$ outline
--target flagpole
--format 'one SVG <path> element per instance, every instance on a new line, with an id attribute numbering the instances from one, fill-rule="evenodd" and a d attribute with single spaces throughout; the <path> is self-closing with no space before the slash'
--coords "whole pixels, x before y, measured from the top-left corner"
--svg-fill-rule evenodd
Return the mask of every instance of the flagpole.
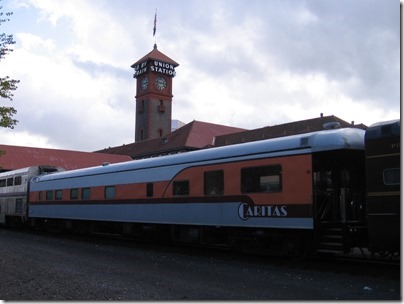
<path id="1" fill-rule="evenodd" d="M 157 46 L 156 42 L 157 38 L 156 35 L 156 31 L 157 15 L 157 7 L 155 11 L 154 24 L 153 31 L 153 35 L 155 39 L 155 47 Z"/>

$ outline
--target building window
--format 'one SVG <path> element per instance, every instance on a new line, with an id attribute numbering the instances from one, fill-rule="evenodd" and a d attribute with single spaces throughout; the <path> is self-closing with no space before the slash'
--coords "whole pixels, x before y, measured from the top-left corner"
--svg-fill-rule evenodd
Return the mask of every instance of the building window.
<path id="1" fill-rule="evenodd" d="M 400 169 L 398 168 L 392 168 L 388 169 L 385 169 L 383 172 L 383 180 L 385 185 L 400 185 Z"/>
<path id="2" fill-rule="evenodd" d="M 21 185 L 22 183 L 22 177 L 20 176 L 16 176 L 14 180 L 14 184 L 17 185 Z"/>
<path id="3" fill-rule="evenodd" d="M 62 190 L 56 190 L 55 193 L 55 199 L 58 200 L 62 200 Z"/>
<path id="4" fill-rule="evenodd" d="M 222 170 L 218 170 L 216 171 L 208 171 L 204 173 L 204 194 L 207 195 L 222 195 L 224 192 L 224 171 Z"/>
<path id="5" fill-rule="evenodd" d="M 79 193 L 78 189 L 71 189 L 70 192 L 70 199 L 74 200 L 78 199 L 78 195 Z"/>
<path id="6" fill-rule="evenodd" d="M 47 192 L 46 190 L 46 200 L 49 201 L 53 200 L 53 192 L 52 190 L 48 190 Z"/>
<path id="7" fill-rule="evenodd" d="M 83 200 L 90 199 L 91 192 L 90 188 L 83 188 L 82 191 L 82 196 L 81 196 Z"/>
<path id="8" fill-rule="evenodd" d="M 141 113 L 144 112 L 145 104 L 145 100 L 141 100 L 140 104 L 139 105 L 139 110 L 137 110 Z"/>
<path id="9" fill-rule="evenodd" d="M 189 195 L 189 182 L 188 180 L 184 180 L 182 181 L 174 181 L 173 184 L 173 195 L 177 196 L 178 195 Z"/>
<path id="10" fill-rule="evenodd" d="M 104 190 L 104 198 L 107 199 L 114 199 L 115 197 L 116 192 L 115 187 L 116 186 L 106 186 Z"/>
<path id="11" fill-rule="evenodd" d="M 254 167 L 244 168 L 241 169 L 241 189 L 242 193 L 247 193 L 274 192 L 278 192 L 282 190 L 282 170 L 281 165 L 273 165 L 269 166 Z"/>
<path id="12" fill-rule="evenodd" d="M 157 131 L 159 137 L 162 137 L 163 135 L 163 131 L 160 127 Z"/>
<path id="13" fill-rule="evenodd" d="M 144 131 L 142 128 L 140 131 L 140 140 L 144 140 Z"/>
<path id="14" fill-rule="evenodd" d="M 159 100 L 158 109 L 159 112 L 163 113 L 165 112 L 165 108 L 163 100 Z"/>
<path id="15" fill-rule="evenodd" d="M 146 188 L 146 193 L 147 197 L 152 197 L 153 195 L 153 183 L 147 183 Z"/>

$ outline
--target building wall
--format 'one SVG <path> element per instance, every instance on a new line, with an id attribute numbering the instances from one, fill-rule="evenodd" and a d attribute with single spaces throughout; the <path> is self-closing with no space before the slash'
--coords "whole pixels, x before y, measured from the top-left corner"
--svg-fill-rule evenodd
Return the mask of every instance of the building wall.
<path id="1" fill-rule="evenodd" d="M 164 136 L 168 135 L 171 131 L 172 102 L 173 101 L 160 97 L 161 98 L 152 97 L 150 98 L 145 98 L 137 101 L 136 106 L 136 128 L 135 141 L 137 142 L 142 140 L 158 138 Z"/>

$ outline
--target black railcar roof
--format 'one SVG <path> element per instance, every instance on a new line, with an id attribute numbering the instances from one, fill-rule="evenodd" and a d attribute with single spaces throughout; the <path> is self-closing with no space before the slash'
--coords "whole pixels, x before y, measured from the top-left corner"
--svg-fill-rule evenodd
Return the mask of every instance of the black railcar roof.
<path id="1" fill-rule="evenodd" d="M 368 127 L 365 134 L 365 140 L 371 140 L 383 138 L 395 137 L 400 136 L 400 119 L 395 119 L 397 120 L 393 120 L 375 123 Z"/>

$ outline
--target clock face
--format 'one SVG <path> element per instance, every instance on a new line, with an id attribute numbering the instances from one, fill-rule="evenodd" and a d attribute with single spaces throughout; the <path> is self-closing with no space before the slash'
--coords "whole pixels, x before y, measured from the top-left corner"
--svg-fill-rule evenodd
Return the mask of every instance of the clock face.
<path id="1" fill-rule="evenodd" d="M 145 77 L 141 80 L 141 88 L 142 90 L 146 90 L 148 85 L 148 79 L 149 78 Z"/>
<path id="2" fill-rule="evenodd" d="M 162 89 L 166 88 L 167 83 L 165 79 L 163 77 L 159 76 L 160 77 L 157 77 L 156 81 L 156 85 L 158 89 L 162 90 Z"/>

